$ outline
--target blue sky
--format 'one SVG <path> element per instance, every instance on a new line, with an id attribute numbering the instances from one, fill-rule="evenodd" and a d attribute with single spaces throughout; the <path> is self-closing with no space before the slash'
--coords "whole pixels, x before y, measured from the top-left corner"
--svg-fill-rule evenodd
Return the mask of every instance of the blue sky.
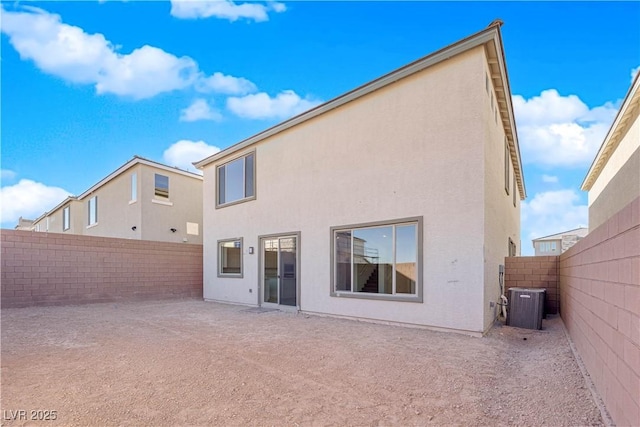
<path id="1" fill-rule="evenodd" d="M 522 254 L 531 253 L 530 239 L 587 224 L 586 194 L 578 189 L 640 64 L 640 2 L 611 2 L 446 2 L 205 2 L 43 2 L 2 2 L 1 31 L 1 108 L 2 228 L 13 228 L 19 216 L 35 218 L 61 201 L 68 194 L 79 194 L 136 155 L 185 168 L 192 163 L 302 111 L 345 92 L 486 27 L 496 17 L 505 21 L 502 29 L 529 199 L 522 206 Z"/>

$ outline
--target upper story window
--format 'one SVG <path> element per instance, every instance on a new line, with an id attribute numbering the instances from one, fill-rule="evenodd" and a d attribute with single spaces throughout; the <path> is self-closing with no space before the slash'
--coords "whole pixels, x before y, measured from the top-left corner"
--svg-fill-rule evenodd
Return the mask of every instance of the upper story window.
<path id="1" fill-rule="evenodd" d="M 513 176 L 513 206 L 516 207 L 517 203 L 517 195 L 516 178 L 515 171 L 514 169 Z"/>
<path id="2" fill-rule="evenodd" d="M 63 231 L 70 229 L 70 206 L 68 205 L 63 208 Z"/>
<path id="3" fill-rule="evenodd" d="M 131 196 L 130 201 L 135 202 L 133 201 L 137 201 L 137 173 L 132 173 L 131 178 Z M 156 184 L 156 189 L 157 187 L 157 182 Z"/>
<path id="4" fill-rule="evenodd" d="M 220 166 L 217 169 L 217 205 L 219 206 L 236 202 L 255 198 L 255 153 L 251 153 L 242 157 Z"/>
<path id="5" fill-rule="evenodd" d="M 505 168 L 505 190 L 508 196 L 510 190 L 509 186 L 510 178 L 510 153 L 509 148 L 508 141 L 505 136 L 505 164 L 504 162 Z"/>
<path id="6" fill-rule="evenodd" d="M 166 198 L 169 198 L 169 178 L 170 177 L 158 174 L 155 174 L 155 196 Z"/>
<path id="7" fill-rule="evenodd" d="M 94 196 L 88 200 L 88 224 L 89 226 L 93 225 L 97 223 L 98 214 L 97 201 L 97 196 Z"/>
<path id="8" fill-rule="evenodd" d="M 545 242 L 539 242 L 539 249 L 541 253 L 545 253 L 556 252 L 557 250 L 557 242 L 553 241 L 549 242 Z"/>

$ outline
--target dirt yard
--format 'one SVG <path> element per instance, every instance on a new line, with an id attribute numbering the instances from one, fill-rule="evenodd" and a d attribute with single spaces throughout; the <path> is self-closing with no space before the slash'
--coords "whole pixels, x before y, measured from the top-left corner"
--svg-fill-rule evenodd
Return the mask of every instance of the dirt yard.
<path id="1" fill-rule="evenodd" d="M 345 425 L 602 425 L 602 420 L 570 350 L 559 318 L 544 320 L 542 332 L 496 326 L 485 339 L 456 334 L 281 312 L 255 312 L 246 308 L 191 300 L 187 301 L 113 304 L 3 310 L 1 351 L 2 423 L 8 425 L 58 426 L 63 425 L 217 425 Z M 31 417 L 47 418 L 56 420 L 31 421 Z"/>

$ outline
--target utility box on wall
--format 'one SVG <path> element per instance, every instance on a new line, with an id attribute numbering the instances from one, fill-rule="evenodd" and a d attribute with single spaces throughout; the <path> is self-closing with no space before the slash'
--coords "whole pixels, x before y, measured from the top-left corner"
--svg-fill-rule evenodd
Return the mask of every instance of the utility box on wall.
<path id="1" fill-rule="evenodd" d="M 544 312 L 545 289 L 537 289 L 517 288 L 509 288 L 509 297 L 507 319 L 507 325 L 517 327 L 531 329 L 542 329 L 542 320 Z"/>

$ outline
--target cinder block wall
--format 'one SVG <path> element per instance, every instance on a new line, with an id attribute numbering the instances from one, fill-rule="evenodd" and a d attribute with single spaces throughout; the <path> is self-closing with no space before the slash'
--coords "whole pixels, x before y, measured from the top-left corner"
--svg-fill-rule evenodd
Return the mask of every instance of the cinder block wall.
<path id="1" fill-rule="evenodd" d="M 569 250 L 560 256 L 560 276 L 561 316 L 595 385 L 617 426 L 640 426 L 640 198 L 637 198 Z"/>
<path id="2" fill-rule="evenodd" d="M 146 241 L 11 230 L 2 230 L 0 234 L 1 256 L 1 307 L 22 307 L 38 305 L 55 305 L 148 299 L 193 297 L 202 298 L 202 245 L 197 245 Z"/>
<path id="3" fill-rule="evenodd" d="M 542 288 L 546 289 L 545 309 L 547 314 L 558 314 L 559 304 L 558 267 L 558 256 L 532 256 L 528 257 L 509 257 L 505 258 L 505 296 L 509 297 L 508 289 L 512 287 L 533 288 Z"/>

